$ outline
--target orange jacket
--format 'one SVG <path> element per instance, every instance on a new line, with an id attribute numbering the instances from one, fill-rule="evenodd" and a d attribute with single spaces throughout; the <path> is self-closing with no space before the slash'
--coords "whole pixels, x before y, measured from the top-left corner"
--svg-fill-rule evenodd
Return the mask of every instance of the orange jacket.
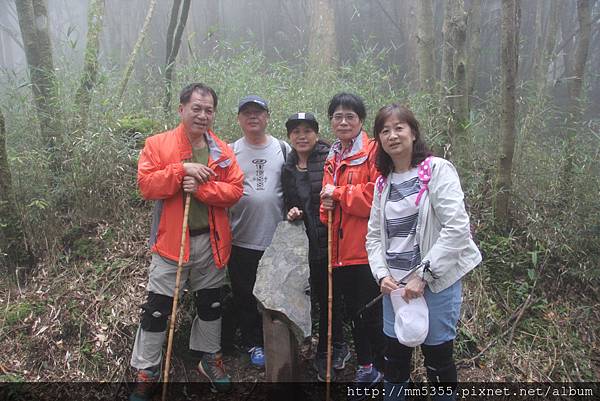
<path id="1" fill-rule="evenodd" d="M 368 137 L 367 133 L 363 131 L 355 138 L 352 148 L 336 166 L 335 160 L 334 143 L 327 158 L 324 169 L 323 186 L 330 184 L 337 186 L 333 193 L 333 199 L 337 202 L 333 212 L 332 263 L 333 267 L 363 264 L 368 264 L 368 259 L 365 244 L 367 229 L 374 189 L 374 183 L 379 175 L 375 165 L 375 158 L 376 142 Z M 327 224 L 328 212 L 321 205 L 320 212 L 320 217 L 323 224 Z"/>
<path id="2" fill-rule="evenodd" d="M 146 141 L 138 163 L 138 184 L 144 199 L 157 201 L 154 209 L 150 243 L 152 251 L 174 261 L 178 261 L 184 210 L 184 194 L 182 188 L 182 182 L 184 175 L 183 161 L 192 158 L 192 147 L 184 132 L 184 128 L 182 124 L 174 129 L 149 137 Z M 210 238 L 214 260 L 217 268 L 223 268 L 228 261 L 231 249 L 231 232 L 227 210 L 241 198 L 243 190 L 243 174 L 230 148 L 210 130 L 205 136 L 209 150 L 208 166 L 218 175 L 206 183 L 199 185 L 198 190 L 193 196 L 208 206 Z M 186 239 L 184 262 L 189 261 L 189 230 Z"/>

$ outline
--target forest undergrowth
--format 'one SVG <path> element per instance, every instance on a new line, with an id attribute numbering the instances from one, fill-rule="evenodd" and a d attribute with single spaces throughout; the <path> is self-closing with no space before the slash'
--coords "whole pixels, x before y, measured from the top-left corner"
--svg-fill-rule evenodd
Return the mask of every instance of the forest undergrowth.
<path id="1" fill-rule="evenodd" d="M 254 48 L 224 48 L 218 57 L 178 66 L 175 88 L 198 80 L 214 87 L 220 98 L 214 130 L 228 141 L 241 136 L 236 120 L 237 100 L 244 95 L 255 92 L 269 100 L 271 107 L 270 133 L 285 139 L 284 120 L 297 111 L 315 111 L 325 139 L 331 139 L 326 117 L 326 103 L 337 91 L 352 91 L 364 97 L 369 112 L 365 127 L 371 133 L 372 118 L 378 108 L 393 101 L 407 104 L 417 113 L 426 139 L 441 157 L 449 150 L 461 176 L 477 241 L 484 255 L 484 262 L 464 280 L 464 299 L 455 352 L 461 381 L 600 381 L 600 304 L 598 259 L 600 255 L 600 152 L 597 139 L 591 133 L 600 123 L 591 119 L 579 125 L 577 167 L 572 180 L 573 196 L 561 194 L 560 175 L 566 117 L 559 104 L 522 86 L 511 206 L 512 229 L 502 230 L 495 225 L 493 206 L 499 135 L 499 98 L 497 90 L 481 95 L 472 108 L 466 135 L 452 150 L 447 147 L 447 114 L 439 97 L 412 91 L 408 81 L 395 70 L 382 67 L 383 51 L 364 49 L 358 63 L 324 71 L 307 71 L 303 63 L 269 62 Z M 94 91 L 87 130 L 76 130 L 77 109 L 72 95 L 77 85 L 73 66 L 63 59 L 58 72 L 60 87 L 58 98 L 66 128 L 60 143 L 60 172 L 53 171 L 38 133 L 30 90 L 23 75 L 2 71 L 0 103 L 6 119 L 8 147 L 14 190 L 29 246 L 38 260 L 36 269 L 1 279 L 0 348 L 11 351 L 0 353 L 0 381 L 118 381 L 131 379 L 129 359 L 145 291 L 151 203 L 142 200 L 136 187 L 136 162 L 145 137 L 177 124 L 176 110 L 166 116 L 161 109 L 160 71 L 152 67 L 138 69 L 122 104 L 115 101 L 120 70 L 116 67 L 103 68 Z M 185 355 L 185 333 L 191 323 L 192 305 L 184 301 L 178 324 L 176 362 Z M 234 377 L 248 381 L 246 354 L 239 354 Z M 305 360 L 314 353 L 314 341 L 309 341 L 302 347 Z M 415 358 L 416 379 L 426 378 L 419 358 Z"/>

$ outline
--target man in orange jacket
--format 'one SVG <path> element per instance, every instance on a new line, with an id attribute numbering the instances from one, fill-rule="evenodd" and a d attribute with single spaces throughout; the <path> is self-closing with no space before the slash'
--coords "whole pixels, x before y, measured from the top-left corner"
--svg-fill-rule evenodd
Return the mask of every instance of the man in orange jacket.
<path id="1" fill-rule="evenodd" d="M 143 309 L 130 364 L 138 370 L 137 377 L 138 385 L 129 400 L 145 400 L 150 398 L 152 385 L 160 376 L 159 368 L 168 319 L 172 307 L 184 209 L 184 193 L 192 193 L 185 246 L 185 252 L 181 283 L 194 292 L 197 313 L 192 324 L 189 347 L 200 359 L 198 369 L 218 391 L 227 391 L 230 387 L 230 380 L 224 369 L 220 351 L 221 345 L 221 289 L 225 282 L 225 267 L 231 251 L 231 234 L 227 210 L 241 198 L 243 190 L 243 174 L 230 148 L 211 131 L 217 105 L 217 96 L 213 89 L 199 82 L 185 86 L 180 95 L 179 113 L 181 122 L 175 129 L 155 135 L 147 139 L 138 164 L 138 184 L 144 198 L 155 202 L 150 240 L 152 259 L 149 270 L 148 294 Z"/>

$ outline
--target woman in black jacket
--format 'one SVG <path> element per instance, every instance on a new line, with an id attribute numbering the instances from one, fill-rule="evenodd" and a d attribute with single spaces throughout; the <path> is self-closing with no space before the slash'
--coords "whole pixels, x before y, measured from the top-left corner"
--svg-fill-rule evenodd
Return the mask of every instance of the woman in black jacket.
<path id="1" fill-rule="evenodd" d="M 287 120 L 286 125 L 288 136 L 293 149 L 288 156 L 282 174 L 282 181 L 288 220 L 303 219 L 309 243 L 309 258 L 311 291 L 319 306 L 319 340 L 314 365 L 317 371 L 318 380 L 324 381 L 326 376 L 327 317 L 327 269 L 328 265 L 327 244 L 327 227 L 322 224 L 319 218 L 320 194 L 322 185 L 324 164 L 331 146 L 318 138 L 319 126 L 313 113 L 296 113 Z M 337 370 L 343 369 L 350 356 L 348 347 L 343 340 L 342 321 L 338 291 L 334 288 L 332 319 L 332 340 L 333 344 L 332 367 Z"/>

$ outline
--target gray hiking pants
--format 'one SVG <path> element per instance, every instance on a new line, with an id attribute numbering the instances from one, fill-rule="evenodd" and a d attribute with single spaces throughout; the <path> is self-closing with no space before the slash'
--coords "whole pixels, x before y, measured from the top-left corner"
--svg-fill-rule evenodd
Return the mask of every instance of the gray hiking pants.
<path id="1" fill-rule="evenodd" d="M 225 269 L 217 269 L 213 259 L 209 233 L 201 235 L 190 237 L 190 258 L 188 263 L 184 264 L 182 272 L 179 293 L 183 295 L 183 289 L 186 288 L 193 292 L 200 290 L 218 288 L 222 287 L 225 283 L 226 274 Z M 137 332 L 131 360 L 131 366 L 139 370 L 156 366 L 160 364 L 162 356 L 162 349 L 166 336 L 166 331 L 158 332 L 151 332 L 144 330 L 139 326 Z M 146 291 L 167 296 L 174 297 L 177 263 L 153 253 L 149 271 L 149 279 Z M 196 315 L 193 321 L 190 336 L 189 349 L 211 353 L 219 352 L 221 345 L 221 318 L 210 321 L 203 321 Z"/>

